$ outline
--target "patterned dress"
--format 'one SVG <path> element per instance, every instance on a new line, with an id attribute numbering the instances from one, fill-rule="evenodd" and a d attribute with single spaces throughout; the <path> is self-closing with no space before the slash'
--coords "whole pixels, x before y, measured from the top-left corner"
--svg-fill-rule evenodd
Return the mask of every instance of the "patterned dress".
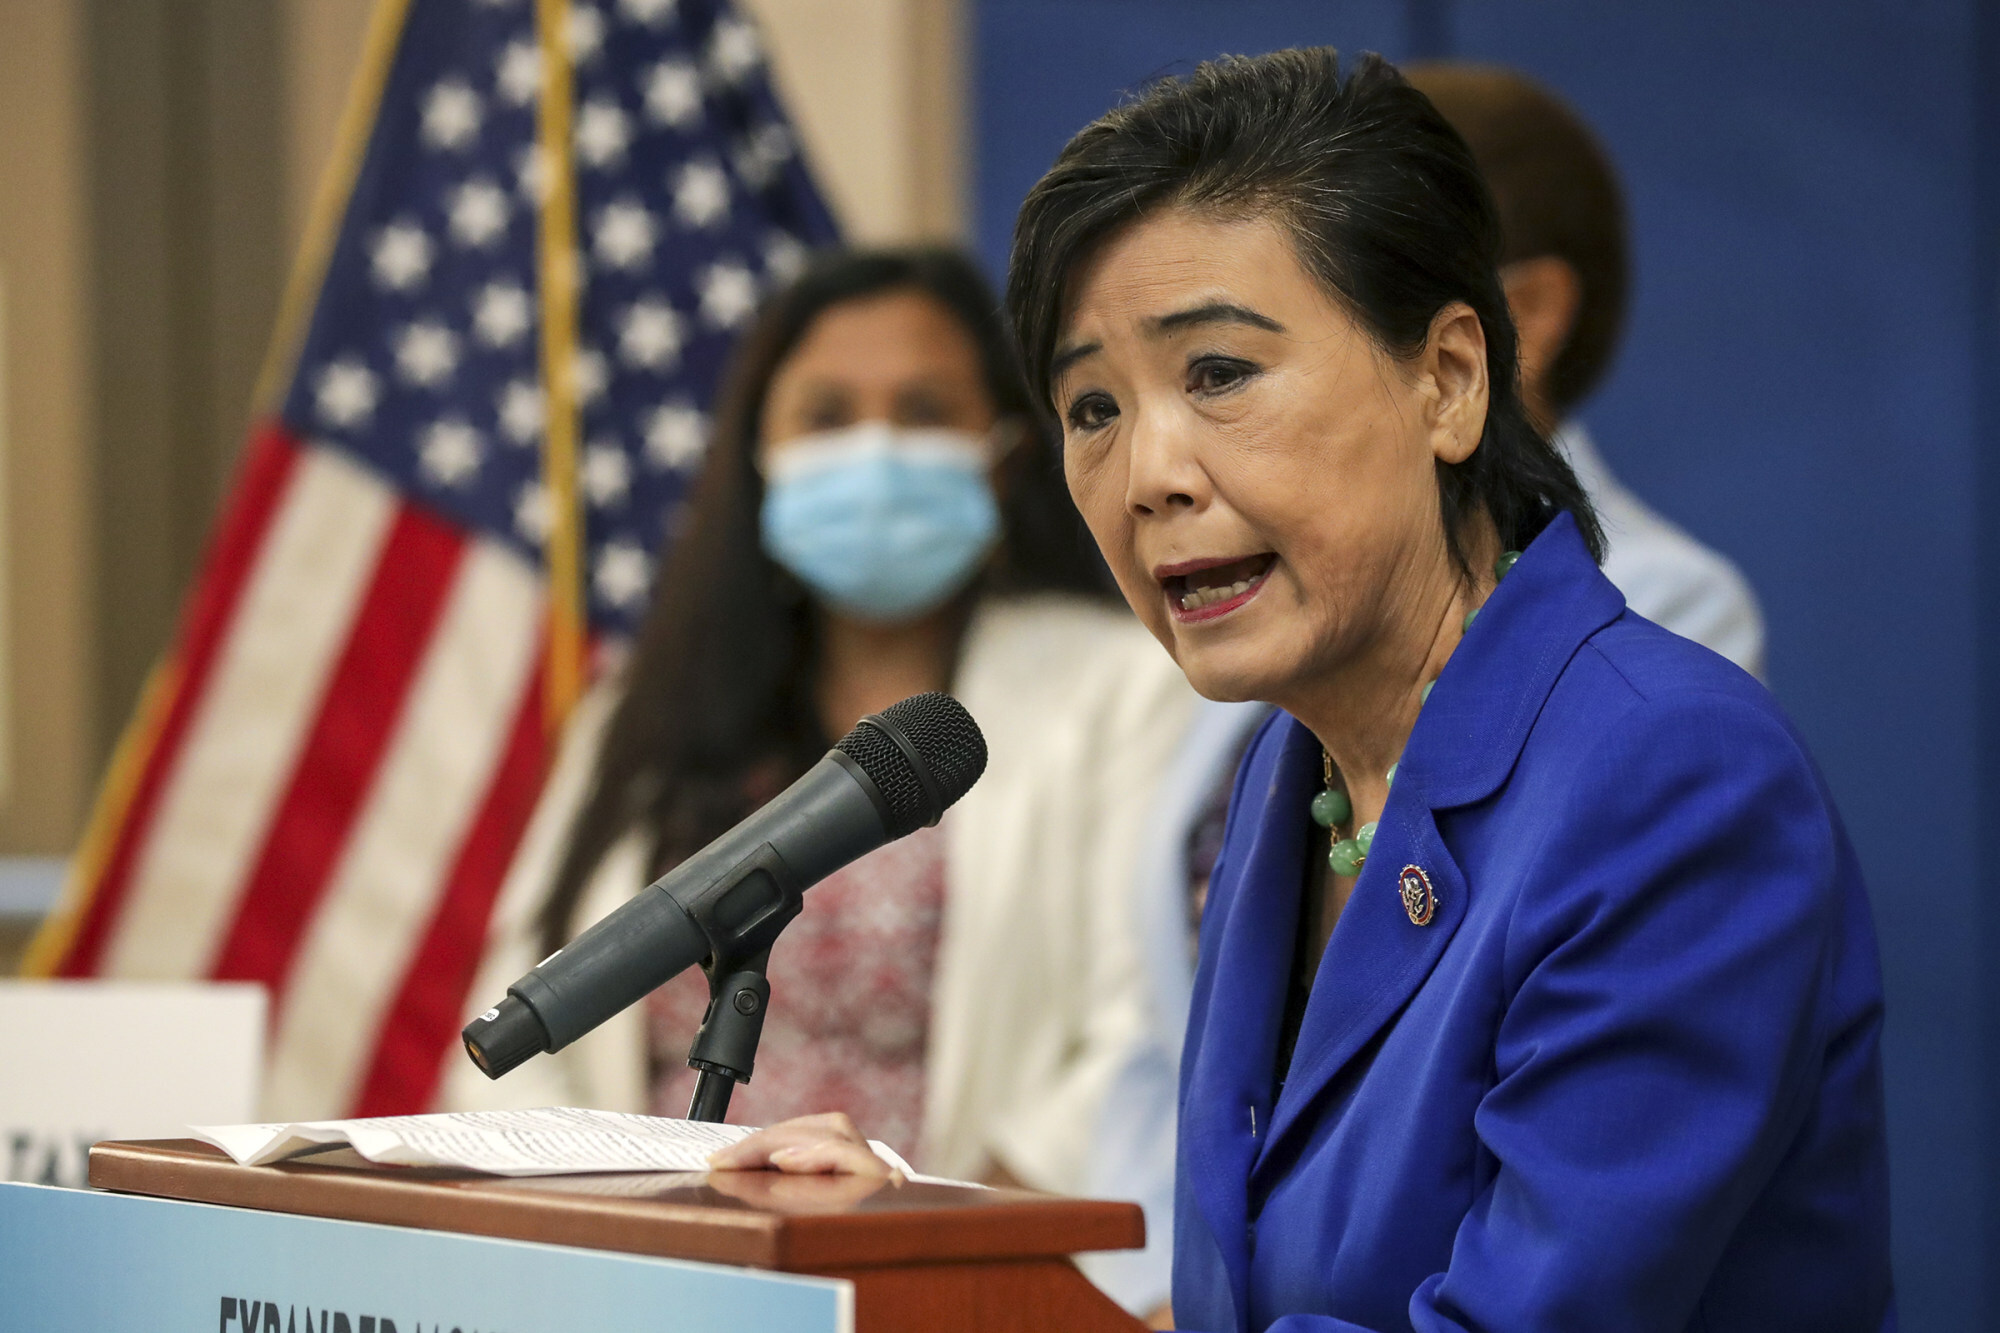
<path id="1" fill-rule="evenodd" d="M 801 915 L 788 925 L 773 949 L 768 969 L 772 994 L 752 1081 L 735 1089 L 728 1118 L 733 1123 L 762 1126 L 798 1115 L 844 1110 L 867 1136 L 885 1141 L 909 1158 L 918 1154 L 932 985 L 944 902 L 944 841 L 940 828 L 926 828 L 877 850 L 808 890 Z M 706 977 L 693 969 L 654 992 L 646 1002 L 653 1067 L 651 1102 L 656 1115 L 685 1116 L 696 1078 L 685 1060 L 708 1003 Z"/>

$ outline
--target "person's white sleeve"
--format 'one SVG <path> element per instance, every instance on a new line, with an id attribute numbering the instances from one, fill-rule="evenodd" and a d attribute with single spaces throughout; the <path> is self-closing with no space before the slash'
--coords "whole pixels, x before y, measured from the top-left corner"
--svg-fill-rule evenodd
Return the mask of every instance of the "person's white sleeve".
<path id="1" fill-rule="evenodd" d="M 1082 1193 L 1090 1181 L 1105 1099 L 1149 1036 L 1149 980 L 1136 925 L 1135 867 L 1160 778 L 1180 743 L 1194 699 L 1183 678 L 1155 645 L 1141 644 L 1143 654 L 1102 699 L 1093 741 L 1078 756 L 1084 766 L 1074 789 L 1082 798 L 1067 907 L 1081 978 L 1070 992 L 1069 1012 L 1058 1017 L 1066 1050 L 1036 1079 L 1023 1082 L 987 1126 L 990 1152 L 1024 1183 L 1062 1193 Z"/>

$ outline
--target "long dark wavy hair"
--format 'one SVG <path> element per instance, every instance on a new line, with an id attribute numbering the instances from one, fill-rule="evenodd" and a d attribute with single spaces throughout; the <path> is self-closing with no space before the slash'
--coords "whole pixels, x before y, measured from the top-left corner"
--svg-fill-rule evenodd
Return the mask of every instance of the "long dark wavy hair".
<path id="1" fill-rule="evenodd" d="M 973 339 L 998 418 L 1018 422 L 1027 435 L 1006 454 L 996 481 L 1002 519 L 1000 543 L 972 593 L 1065 591 L 1110 599 L 1109 581 L 1063 485 L 1059 454 L 1028 402 L 1011 341 L 990 288 L 968 258 L 947 248 L 828 251 L 768 301 L 739 347 L 723 385 L 705 467 L 659 572 L 654 598 L 625 673 L 624 690 L 605 731 L 592 781 L 538 919 L 545 953 L 566 942 L 583 888 L 609 849 L 635 827 L 645 831 L 655 874 L 705 846 L 809 767 L 830 746 L 815 705 L 816 619 L 807 590 L 764 553 L 759 536 L 764 482 L 755 465 L 765 399 L 774 375 L 822 314 L 839 304 L 898 291 L 920 291 L 952 314 Z"/>
<path id="2" fill-rule="evenodd" d="M 1569 512 L 1600 563 L 1605 544 L 1592 506 L 1566 460 L 1531 421 L 1521 400 L 1517 337 L 1498 274 L 1501 234 L 1498 213 L 1468 145 L 1427 99 L 1381 57 L 1365 53 L 1344 79 L 1333 48 L 1309 48 L 1206 62 L 1184 78 L 1164 79 L 1077 133 L 1023 203 L 1014 235 L 1007 296 L 1031 389 L 1042 404 L 1050 402 L 1052 363 L 1078 268 L 1114 233 L 1145 216 L 1179 206 L 1232 218 L 1269 217 L 1286 228 L 1303 266 L 1389 354 L 1407 359 L 1425 348 L 1434 317 L 1453 301 L 1466 303 L 1485 331 L 1490 387 L 1485 429 L 1477 449 L 1463 462 L 1437 464 L 1437 484 L 1449 554 L 1468 579 L 1468 529 L 1483 513 L 1495 524 L 1503 548 L 1522 549 L 1560 512 Z"/>

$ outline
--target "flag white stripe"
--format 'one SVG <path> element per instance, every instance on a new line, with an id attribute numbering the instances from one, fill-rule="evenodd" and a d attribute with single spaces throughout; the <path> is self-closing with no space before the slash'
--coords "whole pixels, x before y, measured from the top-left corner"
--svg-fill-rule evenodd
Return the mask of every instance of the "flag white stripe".
<path id="1" fill-rule="evenodd" d="M 489 787 L 536 659 L 542 608 L 538 577 L 519 557 L 490 540 L 470 543 L 380 766 L 281 996 L 262 1114 L 276 1121 L 344 1116 L 364 1077 L 380 1028 Z"/>
<path id="2" fill-rule="evenodd" d="M 346 640 L 398 504 L 390 488 L 328 449 L 308 448 L 301 457 L 246 585 L 134 866 L 133 881 L 101 970 L 108 976 L 178 979 L 207 972 L 265 837 L 274 806 L 284 796 L 297 754 L 317 715 L 325 683 Z"/>

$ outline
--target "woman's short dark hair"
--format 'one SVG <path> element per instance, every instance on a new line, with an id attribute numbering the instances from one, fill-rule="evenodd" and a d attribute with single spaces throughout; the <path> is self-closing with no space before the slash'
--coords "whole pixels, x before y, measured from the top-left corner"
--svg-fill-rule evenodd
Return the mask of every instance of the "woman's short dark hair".
<path id="1" fill-rule="evenodd" d="M 1493 520 L 1505 548 L 1522 549 L 1560 512 L 1571 512 L 1591 552 L 1602 560 L 1603 539 L 1592 507 L 1569 465 L 1529 419 L 1521 401 L 1516 334 L 1497 273 L 1500 234 L 1495 207 L 1465 142 L 1425 98 L 1380 56 L 1365 54 L 1344 79 L 1333 48 L 1309 48 L 1205 62 L 1186 77 L 1164 79 L 1079 132 L 1024 201 L 1016 226 L 1006 295 L 1031 389 L 1045 407 L 1052 394 L 1051 366 L 1079 267 L 1116 232 L 1142 218 L 1176 206 L 1226 217 L 1270 217 L 1287 230 L 1303 265 L 1389 354 L 1407 359 L 1424 349 L 1436 314 L 1455 301 L 1471 307 L 1484 329 L 1491 384 L 1487 419 L 1479 447 L 1464 462 L 1436 466 L 1447 546 L 1464 574 L 1467 527 L 1482 511 Z"/>
<path id="2" fill-rule="evenodd" d="M 655 582 L 655 597 L 625 673 L 625 690 L 604 733 L 588 795 L 576 818 L 539 921 L 546 952 L 561 947 L 589 877 L 613 845 L 634 827 L 648 833 L 655 874 L 703 847 L 800 774 L 829 748 L 812 689 L 818 642 L 809 594 L 763 551 L 759 532 L 764 483 L 755 463 L 770 382 L 823 313 L 845 303 L 909 290 L 931 298 L 954 317 L 977 347 L 986 388 L 1000 419 L 1013 419 L 1027 433 L 1004 458 L 998 479 L 1002 537 L 978 587 L 985 592 L 1067 591 L 1109 598 L 1110 583 L 1064 487 L 1056 448 L 1030 405 L 997 301 L 975 264 L 954 249 L 919 247 L 825 252 L 767 302 L 732 358 L 718 401 L 714 434 L 700 478 Z"/>

